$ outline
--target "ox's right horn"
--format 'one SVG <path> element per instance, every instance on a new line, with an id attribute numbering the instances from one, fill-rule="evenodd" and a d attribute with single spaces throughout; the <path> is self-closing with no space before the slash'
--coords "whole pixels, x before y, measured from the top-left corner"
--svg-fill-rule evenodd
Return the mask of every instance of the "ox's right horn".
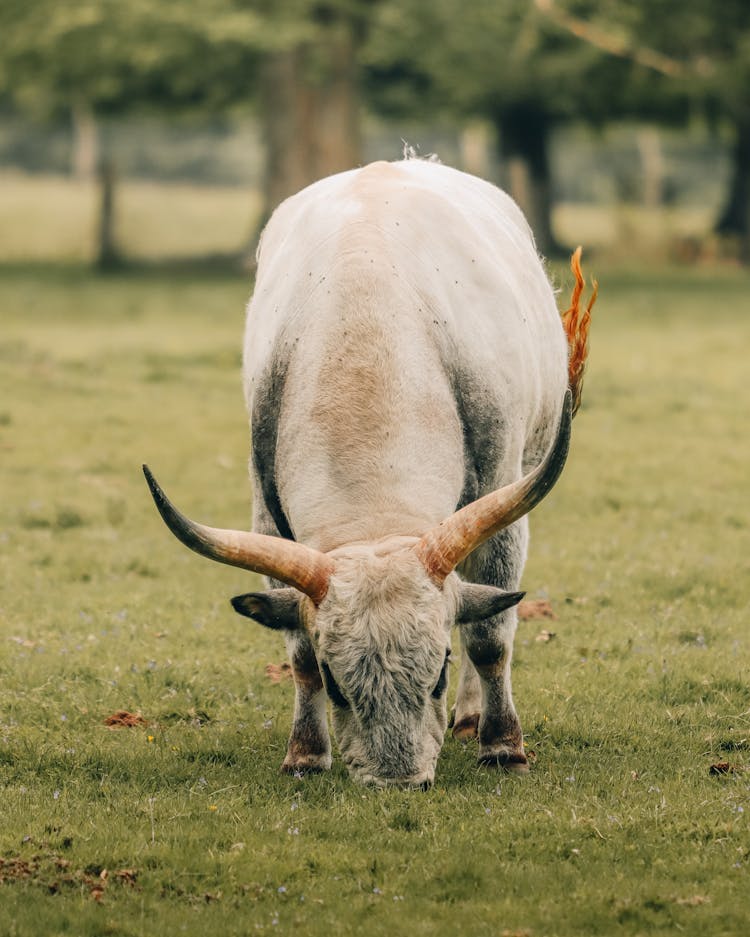
<path id="1" fill-rule="evenodd" d="M 541 463 L 531 472 L 519 480 L 490 493 L 467 505 L 424 534 L 414 548 L 421 562 L 435 583 L 441 584 L 453 569 L 474 550 L 493 535 L 530 512 L 552 488 L 561 472 L 566 460 L 569 446 L 572 414 L 572 394 L 567 390 L 555 439 Z"/>
<path id="2" fill-rule="evenodd" d="M 179 540 L 195 552 L 214 560 L 276 578 L 308 595 L 317 606 L 327 593 L 330 576 L 334 567 L 333 561 L 324 553 L 287 539 L 244 531 L 208 527 L 188 519 L 172 505 L 146 465 L 143 470 L 157 509 L 168 527 Z"/>

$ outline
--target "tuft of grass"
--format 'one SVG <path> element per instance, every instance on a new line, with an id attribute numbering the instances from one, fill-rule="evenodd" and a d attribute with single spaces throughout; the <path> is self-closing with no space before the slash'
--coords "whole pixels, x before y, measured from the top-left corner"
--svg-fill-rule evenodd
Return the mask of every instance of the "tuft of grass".
<path id="1" fill-rule="evenodd" d="M 173 541 L 153 509 L 139 469 L 146 460 L 190 514 L 225 527 L 249 524 L 248 435 L 238 371 L 243 306 L 250 288 L 243 278 L 122 274 L 98 280 L 78 269 L 16 268 L 0 275 L 0 385 L 11 390 L 2 400 L 0 538 L 0 932 L 16 934 L 272 933 L 406 935 L 556 935 L 744 934 L 750 910 L 750 650 L 747 627 L 750 534 L 745 513 L 750 437 L 746 352 L 750 338 L 746 306 L 750 277 L 740 270 L 596 270 L 602 288 L 591 336 L 591 359 L 568 466 L 556 488 L 534 514 L 525 589 L 550 601 L 557 615 L 551 641 L 534 640 L 546 621 L 520 624 L 514 663 L 514 693 L 535 765 L 526 780 L 477 768 L 475 746 L 447 738 L 431 792 L 377 791 L 354 786 L 338 760 L 327 775 L 300 779 L 279 775 L 292 712 L 293 686 L 266 680 L 264 667 L 285 657 L 281 638 L 233 615 L 226 598 L 261 584 L 252 575 L 201 560 Z M 143 717 L 133 728 L 109 729 L 103 722 L 120 709 Z"/>

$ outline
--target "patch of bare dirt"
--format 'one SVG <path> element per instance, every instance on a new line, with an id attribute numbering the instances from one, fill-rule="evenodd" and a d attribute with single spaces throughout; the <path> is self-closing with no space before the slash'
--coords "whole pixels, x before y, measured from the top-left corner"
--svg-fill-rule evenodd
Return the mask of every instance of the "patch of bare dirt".
<path id="1" fill-rule="evenodd" d="M 19 856 L 4 857 L 0 856 L 0 885 L 23 883 L 40 887 L 50 894 L 56 894 L 68 888 L 85 889 L 93 900 L 99 902 L 104 898 L 107 889 L 112 882 L 121 886 L 136 887 L 139 870 L 132 868 L 115 870 L 111 872 L 105 868 L 91 865 L 84 868 L 76 868 L 70 860 L 54 854 L 46 855 L 37 854 L 27 858 Z"/>

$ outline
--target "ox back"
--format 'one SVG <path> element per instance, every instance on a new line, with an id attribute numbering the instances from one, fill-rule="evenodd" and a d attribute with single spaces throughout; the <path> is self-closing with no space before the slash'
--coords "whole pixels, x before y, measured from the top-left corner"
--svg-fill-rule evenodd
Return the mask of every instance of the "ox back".
<path id="1" fill-rule="evenodd" d="M 244 354 L 245 387 L 252 427 L 255 492 L 254 529 L 295 539 L 325 552 L 352 541 L 371 541 L 392 534 L 419 535 L 463 504 L 518 478 L 539 460 L 553 436 L 567 382 L 567 348 L 554 298 L 525 219 L 513 200 L 492 185 L 435 162 L 412 159 L 397 163 L 380 163 L 325 179 L 281 204 L 261 237 L 255 293 L 249 306 Z"/>

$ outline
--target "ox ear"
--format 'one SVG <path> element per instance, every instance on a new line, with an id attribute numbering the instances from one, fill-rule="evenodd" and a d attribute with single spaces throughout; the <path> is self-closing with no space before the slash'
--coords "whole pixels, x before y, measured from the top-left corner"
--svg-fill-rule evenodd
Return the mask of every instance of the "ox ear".
<path id="1" fill-rule="evenodd" d="M 493 586 L 469 583 L 461 583 L 457 619 L 458 624 L 487 619 L 515 605 L 521 601 L 525 594 L 524 592 L 509 592 Z"/>
<path id="2" fill-rule="evenodd" d="M 300 604 L 301 596 L 298 590 L 291 588 L 282 588 L 263 593 L 250 593 L 232 598 L 231 603 L 236 612 L 252 619 L 269 628 L 276 630 L 295 630 L 301 626 L 300 611 Z"/>

